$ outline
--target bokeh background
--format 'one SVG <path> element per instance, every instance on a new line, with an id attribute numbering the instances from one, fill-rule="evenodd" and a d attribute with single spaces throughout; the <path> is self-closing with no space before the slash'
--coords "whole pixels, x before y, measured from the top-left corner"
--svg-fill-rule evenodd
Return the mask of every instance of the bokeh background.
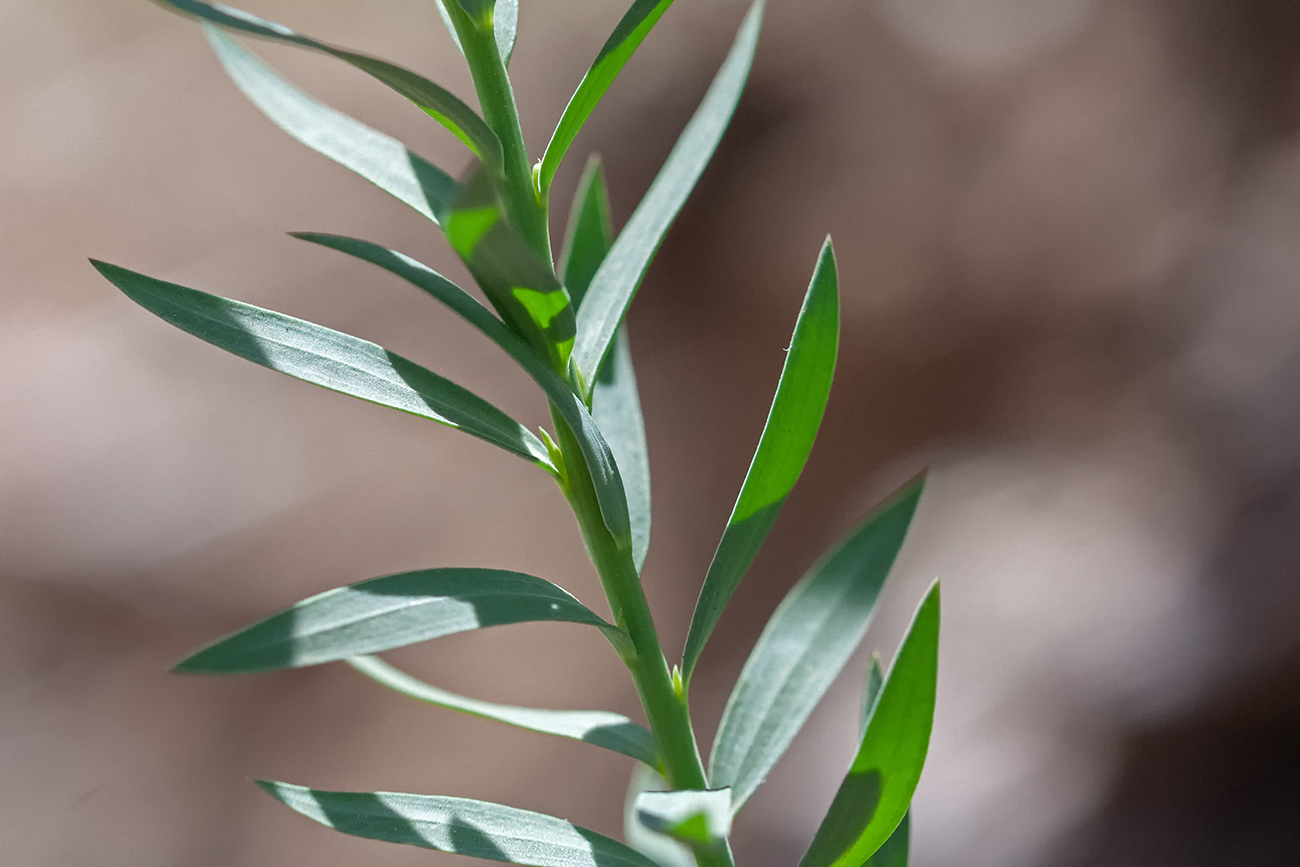
<path id="1" fill-rule="evenodd" d="M 932 481 L 867 643 L 890 654 L 927 583 L 945 582 L 940 702 L 930 760 L 914 806 L 916 867 L 1296 865 L 1300 835 L 1300 6 L 1279 0 L 772 0 L 755 69 L 732 130 L 659 256 L 630 316 L 654 468 L 656 523 L 645 579 L 667 646 L 679 648 L 695 595 L 760 431 L 800 299 L 825 232 L 835 235 L 844 290 L 845 326 L 836 388 L 813 460 L 707 650 L 693 692 L 707 744 L 730 685 L 769 612 L 802 571 L 877 500 L 926 465 Z M 176 678 L 165 671 L 185 650 L 313 592 L 384 573 L 436 565 L 493 565 L 547 576 L 604 610 L 562 498 L 543 474 L 450 430 L 309 387 L 211 349 L 132 306 L 86 264 L 89 255 L 351 331 L 423 362 L 535 424 L 545 415 L 527 380 L 487 343 L 394 277 L 286 237 L 285 230 L 326 230 L 380 241 L 462 277 L 435 231 L 398 203 L 279 133 L 226 82 L 195 25 L 141 0 L 0 0 L 0 861 L 19 867 L 454 863 L 451 856 L 337 836 L 275 804 L 247 782 L 263 776 L 324 787 L 460 794 L 541 810 L 617 835 L 628 768 L 619 756 L 418 705 L 336 666 L 236 680 Z M 579 140 L 557 186 L 557 222 L 587 151 L 604 153 L 618 222 L 627 217 L 704 90 L 744 11 L 738 0 L 680 0 L 639 52 Z M 598 634 L 540 624 L 445 639 L 392 656 L 442 687 L 504 702 L 636 711 L 635 697 Z M 737 854 L 746 867 L 795 865 L 851 756 L 865 647 L 738 823 Z M 469 96 L 469 81 L 428 0 L 246 0 L 245 7 L 323 38 L 400 61 Z M 611 0 L 525 0 L 513 74 L 535 152 L 625 4 Z M 466 164 L 457 142 L 381 86 L 330 60 L 260 45 L 257 50 L 311 92 L 395 136 L 454 173 Z"/>

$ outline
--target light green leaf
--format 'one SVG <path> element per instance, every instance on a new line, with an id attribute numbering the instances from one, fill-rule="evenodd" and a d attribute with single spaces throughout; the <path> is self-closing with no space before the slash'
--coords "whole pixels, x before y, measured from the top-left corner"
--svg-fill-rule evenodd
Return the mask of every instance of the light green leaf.
<path id="1" fill-rule="evenodd" d="M 297 89 L 215 26 L 203 22 L 204 30 L 218 58 L 233 81 L 249 100 L 278 126 L 300 142 L 358 174 L 437 224 L 437 216 L 457 194 L 457 184 L 442 171 L 408 149 L 400 142 L 316 100 Z"/>
<path id="2" fill-rule="evenodd" d="M 638 572 L 642 569 L 648 549 L 651 525 L 651 498 L 648 451 L 640 400 L 626 330 L 624 326 L 617 334 L 614 350 L 604 363 L 592 394 L 591 412 L 614 454 L 628 497 L 634 562 Z M 599 159 L 593 156 L 580 180 L 571 210 L 559 268 L 574 304 L 579 306 L 589 284 L 612 243 L 612 225 L 606 185 Z"/>
<path id="3" fill-rule="evenodd" d="M 924 599 L 901 645 L 870 718 L 858 753 L 799 867 L 860 867 L 890 838 L 906 814 L 922 770 L 932 728 L 936 690 L 940 617 L 939 588 L 937 582 Z"/>
<path id="4" fill-rule="evenodd" d="M 634 766 L 624 804 L 623 819 L 624 838 L 630 846 L 657 863 L 661 867 L 696 867 L 696 862 L 689 848 L 664 835 L 651 831 L 644 826 L 638 817 L 636 806 L 643 793 L 665 791 L 670 787 L 656 770 L 644 764 L 638 764 Z"/>
<path id="5" fill-rule="evenodd" d="M 457 286 L 433 270 L 411 258 L 371 243 L 339 236 L 301 233 L 294 236 L 341 251 L 373 263 L 405 279 L 444 303 L 504 349 L 541 387 L 571 429 L 585 432 L 579 443 L 591 471 L 602 514 L 611 533 L 618 539 L 630 539 L 631 531 L 627 508 L 627 499 L 613 454 L 582 400 L 569 388 L 538 354 L 487 309 Z"/>
<path id="6" fill-rule="evenodd" d="M 535 435 L 482 398 L 410 361 L 368 341 L 289 316 L 152 278 L 120 267 L 92 260 L 96 269 L 134 301 L 166 321 L 222 349 L 266 367 L 339 392 L 430 419 L 477 436 L 553 472 L 547 448 Z"/>
<path id="7" fill-rule="evenodd" d="M 589 116 L 632 55 L 671 4 L 673 0 L 635 0 L 607 40 L 573 95 L 560 120 L 542 159 L 538 177 L 538 189 L 544 198 L 548 192 L 553 178 L 567 151 Z"/>
<path id="8" fill-rule="evenodd" d="M 622 715 L 603 711 L 539 709 L 498 704 L 461 696 L 438 688 L 411 676 L 374 656 L 358 656 L 347 659 L 348 664 L 363 674 L 396 691 L 427 703 L 543 733 L 570 738 L 599 746 L 630 757 L 653 767 L 658 765 L 657 748 L 654 737 L 648 730 Z"/>
<path id="9" fill-rule="evenodd" d="M 858 646 L 870 622 L 878 596 L 901 547 L 925 482 L 919 479 L 909 484 L 860 524 L 837 548 L 826 554 L 786 596 L 768 622 L 744 666 L 726 706 L 710 756 L 709 781 L 715 786 L 731 786 L 737 812 L 764 780 Z"/>
<path id="10" fill-rule="evenodd" d="M 462 798 L 393 793 L 328 792 L 279 782 L 258 781 L 259 786 L 295 811 L 336 830 L 353 836 L 398 843 L 490 860 L 539 867 L 656 867 L 655 863 L 621 843 L 558 818 L 506 806 Z"/>
<path id="11" fill-rule="evenodd" d="M 728 601 L 747 570 L 797 480 L 812 449 L 829 394 L 837 355 L 839 326 L 838 280 L 830 238 L 824 244 L 801 310 L 768 419 L 736 503 L 707 574 L 692 617 L 685 648 L 681 674 L 687 685 L 702 649 Z"/>
<path id="12" fill-rule="evenodd" d="M 518 0 L 498 0 L 494 14 L 494 34 L 500 54 L 507 66 L 511 58 L 517 34 L 518 22 Z M 437 8 L 446 28 L 457 47 L 463 52 L 459 37 L 445 5 L 445 0 L 435 0 Z"/>
<path id="13" fill-rule="evenodd" d="M 658 248 L 718 145 L 739 100 L 752 63 L 762 21 L 763 0 L 756 0 L 745 18 L 733 46 L 704 97 L 642 201 L 632 215 L 595 276 L 579 313 L 573 361 L 589 396 L 597 372 Z"/>
<path id="14" fill-rule="evenodd" d="M 563 589 L 535 576 L 503 570 L 472 568 L 438 568 L 396 574 L 372 579 L 321 593 L 206 646 L 175 666 L 178 673 L 243 674 L 314 665 L 391 649 L 447 635 L 498 625 L 538 621 L 572 622 L 614 629 Z"/>
<path id="15" fill-rule="evenodd" d="M 436 120 L 463 142 L 484 162 L 495 167 L 501 164 L 501 144 L 496 135 L 478 115 L 461 100 L 436 84 L 409 70 L 385 61 L 339 48 L 297 33 L 286 27 L 231 7 L 199 0 L 155 0 L 160 4 L 229 29 L 322 52 L 342 60 L 369 74 L 398 92 Z"/>
<path id="16" fill-rule="evenodd" d="M 731 792 L 725 788 L 704 790 L 647 791 L 638 796 L 635 807 L 638 820 L 646 827 L 696 849 L 716 849 L 726 845 L 726 839 L 731 831 Z"/>
<path id="17" fill-rule="evenodd" d="M 865 863 L 862 867 L 907 867 L 909 858 L 910 838 L 910 811 L 905 814 L 895 830 L 886 841 Z"/>

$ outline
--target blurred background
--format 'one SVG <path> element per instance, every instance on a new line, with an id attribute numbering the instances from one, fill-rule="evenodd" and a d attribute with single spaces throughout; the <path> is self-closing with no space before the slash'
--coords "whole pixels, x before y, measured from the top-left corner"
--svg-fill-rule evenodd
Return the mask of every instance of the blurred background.
<path id="1" fill-rule="evenodd" d="M 835 236 L 846 316 L 837 382 L 816 451 L 766 546 L 707 648 L 692 693 L 707 745 L 733 679 L 771 609 L 814 558 L 893 488 L 928 465 L 932 481 L 865 647 L 738 823 L 736 853 L 745 867 L 795 865 L 851 757 L 866 650 L 892 652 L 925 586 L 942 577 L 945 614 L 937 727 L 913 814 L 916 867 L 1296 865 L 1300 837 L 1300 6 L 1276 0 L 772 0 L 755 70 L 731 131 L 655 263 L 629 320 L 652 452 L 656 520 L 645 580 L 670 656 L 681 644 L 695 596 L 760 431 L 822 236 Z M 330 788 L 460 794 L 546 811 L 617 836 L 628 766 L 620 756 L 415 704 L 336 666 L 233 680 L 171 677 L 166 668 L 187 650 L 306 595 L 371 576 L 435 565 L 486 565 L 538 573 L 606 610 L 563 499 L 544 474 L 451 430 L 309 387 L 217 351 L 140 311 L 89 268 L 89 256 L 352 331 L 426 364 L 536 425 L 545 409 L 524 377 L 485 341 L 395 277 L 284 236 L 287 230 L 323 230 L 380 241 L 463 278 L 436 231 L 394 200 L 279 133 L 224 78 L 196 26 L 144 1 L 0 0 L 0 861 L 17 866 L 453 864 L 452 856 L 341 837 L 291 813 L 249 785 L 254 776 Z M 626 219 L 706 87 L 745 9 L 738 0 L 680 0 L 648 39 L 578 141 L 556 187 L 556 232 L 586 152 L 604 153 L 618 223 Z M 456 636 L 390 656 L 438 685 L 495 701 L 640 712 L 617 663 L 594 631 L 551 623 Z M 317 36 L 405 63 L 469 98 L 469 79 L 428 0 L 246 0 L 246 8 Z M 513 74 L 535 156 L 625 2 L 524 0 Z M 393 135 L 454 174 L 466 165 L 458 143 L 382 86 L 337 62 L 259 44 L 255 48 L 305 89 Z"/>

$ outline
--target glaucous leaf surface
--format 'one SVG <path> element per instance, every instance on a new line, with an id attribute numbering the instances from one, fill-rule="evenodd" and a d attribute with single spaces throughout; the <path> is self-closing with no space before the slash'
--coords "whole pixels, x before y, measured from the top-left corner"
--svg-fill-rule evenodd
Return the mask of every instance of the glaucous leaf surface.
<path id="1" fill-rule="evenodd" d="M 329 247 L 373 263 L 408 281 L 448 306 L 504 349 L 541 387 L 557 411 L 572 430 L 586 432 L 578 440 L 591 473 L 604 520 L 615 538 L 629 539 L 631 532 L 627 507 L 627 500 L 614 456 L 584 403 L 535 351 L 473 297 L 438 273 L 411 258 L 371 243 L 345 237 L 311 233 L 296 233 L 296 237 Z"/>
<path id="2" fill-rule="evenodd" d="M 435 687 L 410 675 L 374 656 L 363 655 L 346 659 L 347 663 L 361 673 L 398 692 L 427 703 L 534 731 L 583 741 L 630 757 L 653 767 L 658 764 L 657 747 L 653 735 L 644 727 L 619 714 L 604 711 L 540 709 L 499 704 L 466 697 Z"/>
<path id="3" fill-rule="evenodd" d="M 650 830 L 666 835 L 693 848 L 699 847 L 712 848 L 724 845 L 731 831 L 731 793 L 727 788 L 702 790 L 644 791 L 636 800 L 637 819 Z"/>
<path id="4" fill-rule="evenodd" d="M 397 648 L 451 634 L 506 624 L 541 621 L 570 622 L 614 629 L 563 589 L 536 576 L 504 570 L 473 568 L 435 568 L 379 577 L 321 593 L 208 645 L 174 667 L 178 673 L 243 674 L 314 665 Z"/>
<path id="5" fill-rule="evenodd" d="M 369 74 L 405 97 L 441 124 L 469 147 L 479 159 L 493 166 L 501 164 L 501 144 L 496 135 L 474 111 L 456 96 L 418 74 L 389 62 L 333 46 L 300 34 L 282 25 L 262 19 L 247 12 L 224 5 L 192 0 L 155 0 L 160 4 L 229 29 L 322 52 L 340 59 Z"/>
<path id="6" fill-rule="evenodd" d="M 546 446 L 529 430 L 486 401 L 463 388 L 402 357 L 368 341 L 289 316 L 142 275 L 117 266 L 91 260 L 98 270 L 135 302 L 166 321 L 222 349 L 266 367 L 339 392 L 430 419 L 476 436 L 554 472 Z"/>
<path id="7" fill-rule="evenodd" d="M 632 55 L 674 0 L 635 0 L 604 45 L 569 102 L 545 151 L 538 174 L 538 190 L 545 197 L 564 156 L 589 116 Z"/>
<path id="8" fill-rule="evenodd" d="M 703 646 L 770 529 L 809 456 L 825 410 L 836 363 L 839 329 L 838 281 L 833 251 L 829 237 L 822 249 L 798 319 L 769 415 L 736 503 L 705 578 L 690 624 L 682 666 L 682 679 L 688 684 Z"/>
<path id="9" fill-rule="evenodd" d="M 634 766 L 624 804 L 623 817 L 623 832 L 626 842 L 661 867 L 698 867 L 689 848 L 667 836 L 649 830 L 638 818 L 636 806 L 643 793 L 665 791 L 669 787 L 657 770 L 644 764 L 638 764 Z"/>
<path id="10" fill-rule="evenodd" d="M 354 836 L 410 845 L 484 859 L 537 867 L 658 867 L 652 861 L 624 844 L 555 817 L 496 804 L 461 798 L 394 793 L 330 792 L 279 782 L 258 781 L 259 786 L 295 811 L 336 830 Z"/>
<path id="11" fill-rule="evenodd" d="M 634 564 L 639 573 L 645 562 L 651 530 L 651 495 L 648 450 L 639 394 L 625 324 L 616 335 L 615 346 L 603 365 L 592 394 L 591 413 L 613 452 L 628 498 Z M 613 234 L 607 188 L 599 160 L 593 156 L 579 182 L 570 214 L 559 267 L 574 304 L 579 307 L 590 281 L 611 246 Z"/>
<path id="12" fill-rule="evenodd" d="M 939 587 L 936 582 L 922 602 L 894 660 L 869 719 L 860 749 L 799 867 L 860 867 L 890 838 L 907 812 L 924 764 L 932 726 L 936 691 L 940 614 Z"/>
<path id="13" fill-rule="evenodd" d="M 497 0 L 494 15 L 494 34 L 500 54 L 508 66 L 511 58 L 517 35 L 518 23 L 518 0 Z M 463 52 L 459 37 L 445 5 L 446 0 L 435 0 L 438 11 L 454 43 Z"/>
<path id="14" fill-rule="evenodd" d="M 356 173 L 437 224 L 437 215 L 457 196 L 457 184 L 441 170 L 408 149 L 400 142 L 312 98 L 296 88 L 215 26 L 204 22 L 202 26 L 218 58 L 228 75 L 249 100 L 279 127 L 301 143 Z"/>
<path id="15" fill-rule="evenodd" d="M 753 61 L 762 20 L 763 0 L 757 0 L 748 12 L 731 49 L 700 104 L 646 194 L 619 235 L 596 274 L 579 311 L 573 361 L 584 387 L 585 396 L 589 396 L 600 367 L 658 248 L 717 147 L 737 105 Z"/>
<path id="16" fill-rule="evenodd" d="M 925 482 L 921 478 L 909 484 L 873 513 L 837 547 L 820 560 L 786 596 L 768 622 L 744 666 L 726 706 L 710 756 L 709 778 L 712 785 L 732 787 L 734 810 L 739 810 L 764 780 L 858 646 L 869 625 L 877 599 L 904 540 Z"/>

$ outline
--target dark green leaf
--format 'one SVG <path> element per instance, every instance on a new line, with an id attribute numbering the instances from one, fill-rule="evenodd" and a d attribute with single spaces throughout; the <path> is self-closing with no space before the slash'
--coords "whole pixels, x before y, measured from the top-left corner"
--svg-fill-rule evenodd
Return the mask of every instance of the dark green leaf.
<path id="1" fill-rule="evenodd" d="M 321 664 L 363 654 L 375 653 L 451 634 L 499 625 L 537 621 L 570 622 L 612 628 L 562 588 L 536 577 L 517 572 L 475 568 L 438 568 L 390 575 L 326 591 L 208 645 L 178 664 L 174 670 L 181 673 L 242 674 Z"/>
<path id="2" fill-rule="evenodd" d="M 673 0 L 635 0 L 606 42 L 568 104 L 544 154 L 538 177 L 538 189 L 545 196 L 564 156 L 589 116 L 631 56 L 670 5 Z"/>
<path id="3" fill-rule="evenodd" d="M 500 54 L 508 66 L 511 58 L 517 34 L 518 18 L 518 0 L 498 0 L 494 14 L 494 34 Z M 458 34 L 444 4 L 446 0 L 435 0 L 440 15 L 457 48 L 463 51 Z"/>
<path id="4" fill-rule="evenodd" d="M 631 535 L 626 496 L 613 454 L 583 402 L 559 377 L 542 358 L 478 302 L 450 281 L 413 259 L 371 243 L 338 236 L 302 233 L 296 236 L 349 254 L 373 263 L 407 280 L 441 301 L 476 327 L 505 350 L 540 385 L 571 429 L 585 431 L 579 442 L 590 469 L 604 519 L 614 538 L 630 539 Z"/>
<path id="5" fill-rule="evenodd" d="M 461 100 L 441 87 L 409 70 L 382 60 L 335 47 L 295 32 L 284 26 L 231 7 L 197 0 L 157 0 L 160 4 L 229 29 L 326 53 L 357 67 L 401 94 L 436 120 L 463 142 L 483 161 L 493 166 L 501 165 L 501 142 L 483 120 Z"/>
<path id="6" fill-rule="evenodd" d="M 860 867 L 890 838 L 906 814 L 923 767 L 931 731 L 935 704 L 940 616 L 939 589 L 937 582 L 924 599 L 901 645 L 871 715 L 859 751 L 799 867 Z"/>
<path id="7" fill-rule="evenodd" d="M 433 420 L 463 430 L 554 472 L 546 447 L 537 437 L 497 408 L 463 388 L 375 344 L 303 320 L 156 279 L 109 264 L 91 260 L 97 269 L 134 301 L 166 321 L 218 347 L 266 367 L 336 391 Z"/>
<path id="8" fill-rule="evenodd" d="M 319 791 L 285 783 L 257 781 L 264 790 L 299 813 L 346 834 L 533 867 L 658 867 L 653 862 L 621 843 L 557 818 L 506 806 L 460 798 L 391 793 L 359 793 Z"/>
<path id="9" fill-rule="evenodd" d="M 715 849 L 725 845 L 731 830 L 731 792 L 725 788 L 704 790 L 646 791 L 638 797 L 635 807 L 638 819 L 645 827 L 688 845 L 693 848 Z"/>
<path id="10" fill-rule="evenodd" d="M 709 779 L 713 785 L 732 787 L 735 810 L 739 810 L 766 777 L 856 649 L 869 625 L 876 601 L 903 542 L 924 484 L 923 478 L 909 484 L 866 519 L 838 547 L 823 557 L 787 595 L 770 619 L 743 668 L 725 708 L 710 757 Z"/>
<path id="11" fill-rule="evenodd" d="M 591 412 L 614 454 L 628 497 L 634 562 L 638 571 L 643 567 L 649 543 L 651 524 L 651 500 L 648 451 L 639 395 L 625 326 L 618 333 L 613 351 L 604 364 L 592 395 Z M 612 244 L 612 226 L 606 185 L 598 158 L 592 157 L 580 181 L 570 213 L 560 267 L 573 303 L 579 306 L 589 283 Z"/>
<path id="12" fill-rule="evenodd" d="M 910 811 L 905 814 L 895 830 L 881 847 L 865 863 L 862 867 L 907 867 L 909 857 L 910 839 Z"/>
<path id="13" fill-rule="evenodd" d="M 358 656 L 347 659 L 348 664 L 363 674 L 396 691 L 427 703 L 498 721 L 529 730 L 570 738 L 606 748 L 653 766 L 658 765 L 657 748 L 654 737 L 648 730 L 619 714 L 601 711 L 539 709 L 498 704 L 465 697 L 438 688 L 417 679 L 373 656 Z"/>
<path id="14" fill-rule="evenodd" d="M 826 406 L 836 361 L 839 327 L 838 281 L 830 238 L 824 244 L 800 313 L 770 413 L 740 493 L 703 584 L 690 625 L 681 673 L 688 684 L 700 653 L 728 601 L 760 547 L 809 456 Z"/>
<path id="15" fill-rule="evenodd" d="M 456 196 L 457 184 L 442 171 L 409 150 L 400 142 L 308 96 L 289 83 L 213 25 L 203 23 L 203 27 L 216 54 L 229 76 L 250 101 L 278 126 L 300 142 L 358 174 L 436 223 L 438 215 Z"/>
<path id="16" fill-rule="evenodd" d="M 580 311 L 573 361 L 588 396 L 606 354 L 656 251 L 719 143 L 738 102 L 752 63 L 762 21 L 763 0 L 757 0 L 748 12 L 732 48 L 695 113 L 646 194 L 614 244 L 594 278 Z"/>

